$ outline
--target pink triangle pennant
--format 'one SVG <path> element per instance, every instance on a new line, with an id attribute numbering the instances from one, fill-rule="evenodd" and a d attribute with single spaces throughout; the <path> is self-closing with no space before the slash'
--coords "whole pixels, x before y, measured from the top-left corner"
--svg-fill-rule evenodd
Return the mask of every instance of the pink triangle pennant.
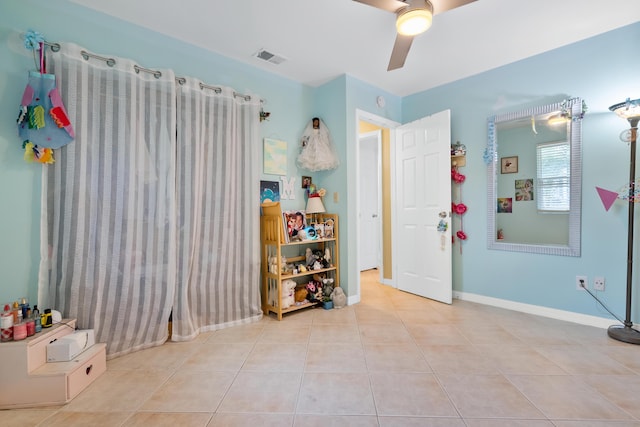
<path id="1" fill-rule="evenodd" d="M 608 211 L 612 205 L 616 200 L 618 196 L 618 193 L 598 187 L 596 187 L 596 189 L 599 195 L 604 206 L 606 211 Z"/>

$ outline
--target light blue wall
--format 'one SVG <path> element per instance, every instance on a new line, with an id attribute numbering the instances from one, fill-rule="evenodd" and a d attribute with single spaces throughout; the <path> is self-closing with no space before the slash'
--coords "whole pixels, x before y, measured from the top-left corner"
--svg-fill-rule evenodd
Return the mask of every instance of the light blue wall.
<path id="1" fill-rule="evenodd" d="M 324 200 L 328 212 L 334 212 L 340 215 L 340 251 L 341 266 L 351 266 L 341 268 L 341 285 L 349 297 L 355 296 L 358 291 L 355 285 L 358 280 L 358 272 L 355 256 L 357 245 L 356 227 L 357 219 L 356 156 L 355 152 L 357 143 L 358 125 L 356 118 L 356 110 L 366 111 L 393 121 L 400 121 L 401 113 L 401 98 L 347 75 L 342 76 L 317 88 L 314 95 L 314 104 L 318 112 L 324 112 L 321 116 L 331 130 L 342 164 L 337 170 L 318 172 L 313 180 L 329 191 Z M 383 96 L 387 102 L 384 108 L 379 108 L 376 104 L 377 96 Z M 334 201 L 334 192 L 337 192 L 338 202 Z"/>
<path id="2" fill-rule="evenodd" d="M 312 175 L 314 180 L 329 191 L 326 210 L 340 213 L 342 277 L 348 293 L 353 296 L 357 273 L 354 264 L 356 243 L 354 226 L 357 220 L 355 205 L 355 143 L 357 133 L 356 108 L 403 124 L 448 108 L 452 110 L 452 140 L 464 143 L 468 147 L 464 199 L 469 208 L 463 221 L 469 238 L 461 254 L 454 248 L 454 288 L 460 291 L 605 317 L 592 300 L 575 290 L 574 275 L 606 276 L 608 289 L 602 296 L 618 312 L 623 313 L 626 248 L 626 205 L 619 203 L 605 213 L 594 189 L 595 185 L 616 190 L 627 181 L 628 147 L 618 140 L 618 134 L 628 126 L 606 110 L 608 106 L 629 96 L 640 97 L 638 77 L 639 61 L 633 42 L 640 38 L 639 24 L 402 99 L 346 75 L 318 88 L 311 88 L 144 29 L 82 8 L 67 1 L 9 0 L 3 2 L 0 17 L 0 200 L 0 303 L 25 296 L 35 300 L 39 251 L 40 166 L 24 163 L 15 128 L 16 109 L 34 59 L 22 46 L 20 34 L 31 28 L 42 32 L 48 40 L 77 43 L 93 52 L 131 58 L 144 67 L 172 68 L 179 75 L 190 75 L 212 84 L 230 86 L 241 92 L 259 94 L 272 117 L 261 124 L 262 136 L 281 139 L 289 142 L 288 176 Z M 486 250 L 486 167 L 481 158 L 486 139 L 486 117 L 494 114 L 561 100 L 570 96 L 581 96 L 591 108 L 584 121 L 583 235 L 582 258 L 555 257 Z M 312 116 L 321 116 L 330 129 L 343 164 L 338 170 L 313 174 L 296 169 L 295 162 L 303 129 Z M 282 202 L 285 210 L 304 206 L 304 193 L 296 184 L 296 200 Z M 385 96 L 387 104 L 382 110 L 374 104 L 377 95 Z M 261 179 L 278 180 L 278 176 L 262 175 Z M 333 192 L 338 192 L 339 202 L 333 203 Z"/>
<path id="3" fill-rule="evenodd" d="M 33 303 L 37 296 L 37 277 L 39 258 L 39 222 L 41 165 L 24 163 L 15 122 L 28 71 L 35 68 L 31 52 L 24 49 L 20 34 L 30 29 L 38 30 L 50 41 L 76 43 L 95 53 L 131 58 L 146 68 L 171 68 L 179 75 L 192 76 L 214 85 L 229 86 L 240 92 L 257 94 L 266 101 L 264 108 L 272 113 L 270 119 L 261 124 L 262 136 L 280 139 L 288 142 L 288 176 L 297 176 L 296 200 L 282 202 L 285 210 L 304 206 L 304 194 L 299 184 L 301 175 L 310 175 L 296 168 L 295 159 L 303 130 L 313 114 L 322 114 L 314 109 L 315 89 L 280 77 L 127 23 L 91 11 L 65 1 L 45 2 L 31 0 L 15 1 L 2 1 L 0 17 L 0 211 L 0 302 L 12 301 L 26 295 Z M 279 176 L 262 175 L 261 179 L 279 181 Z M 262 143 L 255 149 L 262 150 Z"/>
<path id="4" fill-rule="evenodd" d="M 358 280 L 359 273 L 355 253 L 358 245 L 357 230 L 358 215 L 357 204 L 357 184 L 356 151 L 358 140 L 359 124 L 356 119 L 358 110 L 374 114 L 392 121 L 401 122 L 401 109 L 402 99 L 352 77 L 346 75 L 346 116 L 346 156 L 349 167 L 347 173 L 347 202 L 348 206 L 347 221 L 350 226 L 348 232 L 343 234 L 347 239 L 349 251 L 349 260 L 352 267 L 348 271 L 349 297 L 358 292 L 355 285 Z M 376 99 L 379 95 L 384 97 L 386 102 L 384 108 L 376 106 Z"/>
<path id="5" fill-rule="evenodd" d="M 594 188 L 598 186 L 616 191 L 628 182 L 629 147 L 617 137 L 629 124 L 608 111 L 608 107 L 629 97 L 640 98 L 640 58 L 637 54 L 637 42 L 640 38 L 640 23 L 614 31 L 403 99 L 403 123 L 446 109 L 452 109 L 452 140 L 461 142 L 467 146 L 467 165 L 462 171 L 467 177 L 463 189 L 464 201 L 469 208 L 464 218 L 464 228 L 470 239 L 464 243 L 462 254 L 454 248 L 454 290 L 603 317 L 610 317 L 584 292 L 575 291 L 575 275 L 606 277 L 606 290 L 600 297 L 620 316 L 624 317 L 626 274 L 627 205 L 619 200 L 607 213 Z M 554 102 L 577 96 L 583 98 L 590 108 L 583 121 L 583 174 L 582 257 L 550 256 L 488 250 L 486 232 L 487 205 L 486 196 L 486 167 L 482 157 L 486 142 L 486 120 L 489 116 Z M 638 313 L 640 289 L 635 282 L 634 319 L 640 321 Z"/>

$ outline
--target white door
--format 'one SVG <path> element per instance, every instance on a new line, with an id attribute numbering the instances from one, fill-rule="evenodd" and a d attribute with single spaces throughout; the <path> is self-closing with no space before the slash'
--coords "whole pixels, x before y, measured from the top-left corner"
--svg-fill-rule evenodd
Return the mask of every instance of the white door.
<path id="1" fill-rule="evenodd" d="M 452 300 L 451 255 L 451 216 L 450 139 L 450 111 L 446 110 L 396 128 L 395 139 L 396 219 L 393 235 L 394 239 L 397 287 L 401 290 L 450 304 Z M 441 221 L 447 225 L 446 231 L 439 231 L 438 226 Z"/>
<path id="2" fill-rule="evenodd" d="M 360 134 L 359 143 L 358 165 L 359 173 L 359 219 L 358 223 L 359 231 L 359 272 L 379 267 L 380 262 L 380 207 L 380 179 L 379 175 L 380 159 L 381 130 Z"/>

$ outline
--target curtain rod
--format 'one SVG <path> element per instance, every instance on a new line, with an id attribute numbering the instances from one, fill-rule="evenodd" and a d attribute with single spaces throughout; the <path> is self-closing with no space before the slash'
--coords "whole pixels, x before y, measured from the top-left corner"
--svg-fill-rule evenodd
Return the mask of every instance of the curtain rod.
<path id="1" fill-rule="evenodd" d="M 82 57 L 86 60 L 92 58 L 104 61 L 108 66 L 113 67 L 116 63 L 116 59 L 101 56 L 82 50 L 81 53 Z M 134 69 L 136 73 L 145 72 L 153 75 L 157 78 L 161 78 L 162 74 L 160 70 L 154 70 L 134 65 Z M 222 88 L 220 87 L 208 85 L 200 82 L 199 85 L 201 90 L 207 89 L 212 90 L 218 94 L 222 92 Z M 60 43 L 44 41 L 43 44 L 48 47 L 54 52 L 58 52 L 61 48 Z M 247 101 L 249 101 L 253 98 L 249 95 L 242 94 L 234 91 L 232 96 L 241 98 Z M 176 77 L 175 79 L 178 84 L 183 85 L 186 83 L 186 78 L 182 77 Z M 264 99 L 260 99 L 260 103 L 264 103 Z"/>

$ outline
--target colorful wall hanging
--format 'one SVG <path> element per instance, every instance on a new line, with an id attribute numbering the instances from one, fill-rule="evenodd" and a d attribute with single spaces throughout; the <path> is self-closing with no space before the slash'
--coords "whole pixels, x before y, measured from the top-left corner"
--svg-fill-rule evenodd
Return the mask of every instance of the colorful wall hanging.
<path id="1" fill-rule="evenodd" d="M 22 141 L 22 146 L 25 151 L 24 156 L 25 160 L 43 163 L 54 163 L 53 150 L 61 147 L 74 140 L 75 134 L 57 88 L 56 76 L 52 74 L 46 74 L 46 67 L 44 38 L 36 32 L 30 31 L 25 38 L 25 48 L 39 51 L 39 71 L 29 71 L 28 80 L 21 100 L 17 122 L 19 136 Z"/>
<path id="2" fill-rule="evenodd" d="M 463 216 L 468 210 L 467 206 L 461 202 L 462 198 L 462 184 L 466 180 L 466 176 L 460 173 L 457 166 L 453 166 L 451 169 L 451 178 L 454 184 L 454 193 L 457 193 L 457 197 L 453 196 L 458 203 L 454 201 L 452 203 L 452 213 L 456 215 L 459 219 L 459 228 L 455 235 L 452 234 L 452 243 L 455 243 L 456 236 L 460 242 L 467 240 L 468 238 L 467 234 L 463 230 Z M 460 243 L 460 252 L 462 255 L 462 243 Z"/>

